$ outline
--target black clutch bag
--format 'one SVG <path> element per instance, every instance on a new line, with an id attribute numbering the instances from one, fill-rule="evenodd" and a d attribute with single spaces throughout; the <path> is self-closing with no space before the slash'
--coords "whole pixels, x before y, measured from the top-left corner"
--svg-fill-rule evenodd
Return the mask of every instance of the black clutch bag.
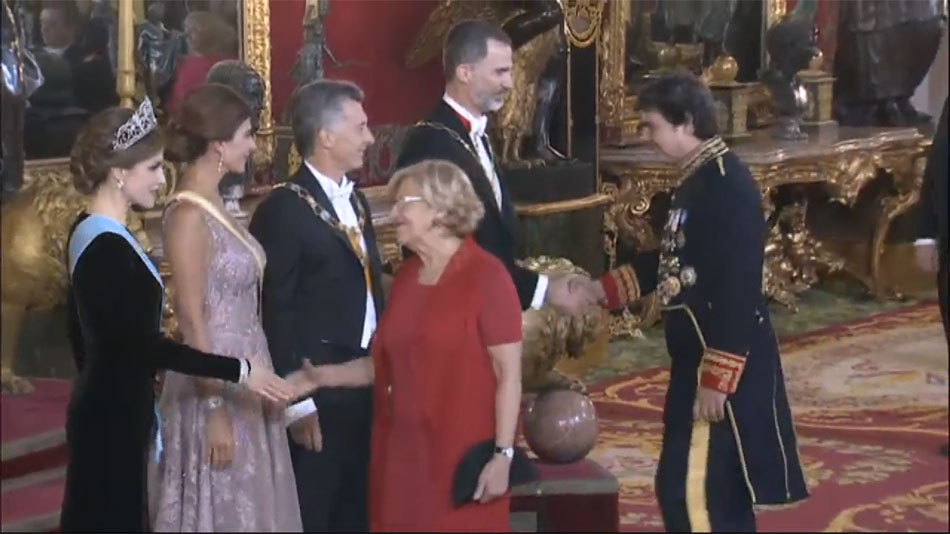
<path id="1" fill-rule="evenodd" d="M 460 507 L 472 501 L 482 470 L 495 454 L 495 440 L 486 440 L 475 445 L 465 454 L 456 469 L 453 484 L 453 501 L 456 507 Z M 510 468 L 509 477 L 509 488 L 532 481 L 537 479 L 537 470 L 523 449 L 519 447 L 514 447 L 514 454 Z"/>

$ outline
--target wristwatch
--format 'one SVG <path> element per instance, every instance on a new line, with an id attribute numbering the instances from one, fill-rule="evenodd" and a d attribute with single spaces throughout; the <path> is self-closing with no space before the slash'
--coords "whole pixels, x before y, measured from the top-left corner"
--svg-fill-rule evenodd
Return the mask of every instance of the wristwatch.
<path id="1" fill-rule="evenodd" d="M 496 445 L 494 450 L 495 454 L 499 454 L 507 458 L 509 461 L 513 459 L 514 453 L 514 448 L 509 446 L 510 447 L 500 447 Z"/>
<path id="2" fill-rule="evenodd" d="M 223 398 L 220 396 L 212 396 L 205 399 L 204 402 L 206 407 L 211 410 L 217 409 L 223 405 Z"/>

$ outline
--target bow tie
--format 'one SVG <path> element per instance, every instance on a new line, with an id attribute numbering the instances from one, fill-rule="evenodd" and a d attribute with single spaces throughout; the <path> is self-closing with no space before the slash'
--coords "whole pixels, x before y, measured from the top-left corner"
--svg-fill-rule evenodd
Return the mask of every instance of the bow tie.
<path id="1" fill-rule="evenodd" d="M 328 193 L 330 200 L 340 200 L 338 199 L 348 200 L 352 193 L 354 186 L 354 182 L 346 179 L 337 187 L 333 188 L 333 190 Z"/>

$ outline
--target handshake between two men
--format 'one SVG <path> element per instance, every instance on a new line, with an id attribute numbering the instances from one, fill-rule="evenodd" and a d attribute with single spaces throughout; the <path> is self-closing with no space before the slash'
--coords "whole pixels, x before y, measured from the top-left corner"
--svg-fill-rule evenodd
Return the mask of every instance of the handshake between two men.
<path id="1" fill-rule="evenodd" d="M 603 306 L 607 302 L 605 291 L 600 281 L 591 279 L 587 276 L 578 274 L 569 274 L 565 275 L 554 275 L 550 276 L 545 302 L 564 314 L 569 315 L 576 315 L 585 311 L 594 306 Z"/>

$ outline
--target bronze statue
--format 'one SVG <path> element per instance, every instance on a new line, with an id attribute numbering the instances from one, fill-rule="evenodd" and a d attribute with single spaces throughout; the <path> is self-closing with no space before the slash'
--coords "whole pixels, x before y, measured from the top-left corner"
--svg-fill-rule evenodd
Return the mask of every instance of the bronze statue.
<path id="1" fill-rule="evenodd" d="M 859 126 L 877 125 L 884 126 L 914 125 L 929 121 L 930 117 L 917 111 L 910 102 L 911 97 L 928 72 L 938 51 L 947 16 L 945 0 L 896 1 L 892 0 L 851 0 L 840 4 L 838 45 L 834 67 L 836 79 L 834 96 L 836 117 L 842 125 Z"/>
<path id="2" fill-rule="evenodd" d="M 19 190 L 22 184 L 25 155 L 23 135 L 24 121 L 24 114 L 28 98 L 43 82 L 43 76 L 28 46 L 23 29 L 15 15 L 16 7 L 10 0 L 3 0 L 2 7 L 2 75 L 2 143 L 0 143 L 0 201 L 4 202 Z"/>
<path id="3" fill-rule="evenodd" d="M 776 120 L 774 136 L 782 140 L 800 140 L 808 137 L 801 129 L 801 117 L 807 105 L 807 92 L 798 80 L 797 74 L 808 67 L 812 59 L 818 53 L 816 25 L 804 1 L 797 6 L 795 11 L 785 16 L 768 30 L 766 37 L 766 44 L 770 59 L 770 65 L 762 74 L 762 79 L 771 92 Z"/>
<path id="4" fill-rule="evenodd" d="M 149 5 L 146 22 L 142 23 L 137 30 L 137 48 L 139 64 L 143 73 L 143 77 L 147 94 L 154 98 L 164 94 L 170 87 L 174 77 L 178 60 L 185 54 L 186 44 L 183 34 L 177 31 L 167 29 L 163 22 L 165 15 L 165 5 L 160 2 L 154 2 Z"/>
<path id="5" fill-rule="evenodd" d="M 260 74 L 244 62 L 237 60 L 225 60 L 216 63 L 208 73 L 206 81 L 212 83 L 220 83 L 230 86 L 243 96 L 248 103 L 252 111 L 250 119 L 254 132 L 259 128 L 260 116 L 264 106 L 265 90 L 264 81 Z M 254 169 L 251 159 L 249 159 L 244 173 L 228 173 L 222 180 L 219 186 L 227 209 L 235 216 L 240 218 L 248 215 L 241 210 L 239 202 L 244 195 L 244 188 L 253 175 Z"/>
<path id="6" fill-rule="evenodd" d="M 439 56 L 445 36 L 455 23 L 468 19 L 487 19 L 500 25 L 512 39 L 514 51 L 513 64 L 513 87 L 504 104 L 489 124 L 491 135 L 499 148 L 499 162 L 505 165 L 521 165 L 544 162 L 553 162 L 566 158 L 550 145 L 550 129 L 556 103 L 564 85 L 567 45 L 563 28 L 564 14 L 559 0 L 514 0 L 496 1 L 440 0 L 407 55 L 406 63 L 409 68 L 416 68 Z M 530 135 L 534 142 L 526 147 L 525 141 Z M 524 148 L 529 148 L 528 158 L 522 157 Z"/>
<path id="7" fill-rule="evenodd" d="M 343 66 L 336 59 L 328 45 L 324 22 L 330 8 L 330 0 L 306 0 L 306 6 L 303 21 L 304 45 L 298 53 L 297 59 L 292 71 L 292 75 L 299 85 L 304 85 L 310 82 L 324 78 L 325 72 L 323 58 L 324 52 L 337 67 Z"/>

